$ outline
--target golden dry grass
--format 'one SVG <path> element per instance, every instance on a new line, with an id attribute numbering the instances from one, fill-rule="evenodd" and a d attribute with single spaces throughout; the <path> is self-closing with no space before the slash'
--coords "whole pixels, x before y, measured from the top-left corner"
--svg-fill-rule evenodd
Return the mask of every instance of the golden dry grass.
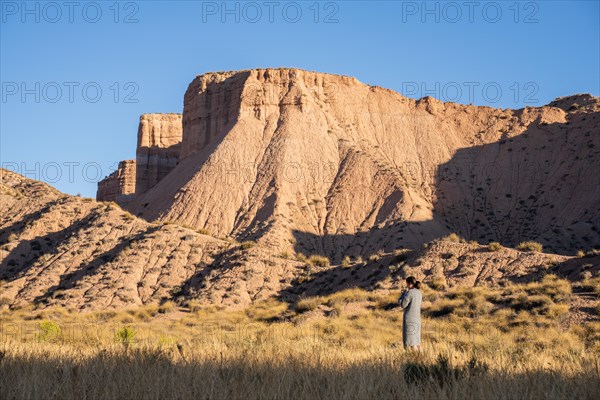
<path id="1" fill-rule="evenodd" d="M 356 289 L 304 300 L 312 305 L 298 310 L 274 299 L 257 303 L 243 311 L 197 305 L 184 310 L 169 304 L 167 313 L 157 306 L 82 314 L 62 309 L 5 311 L 1 312 L 0 398 L 132 398 L 296 398 L 317 399 L 412 398 L 417 399 L 598 398 L 600 394 L 600 322 L 563 328 L 554 314 L 516 306 L 523 293 L 542 297 L 554 305 L 563 305 L 571 291 L 564 281 L 550 277 L 538 283 L 496 289 L 474 288 L 455 288 L 443 293 L 424 288 L 423 353 L 404 352 L 401 345 L 402 311 L 388 307 L 397 298 L 398 293 L 377 294 Z M 441 302 L 452 310 L 440 317 L 433 317 Z"/>

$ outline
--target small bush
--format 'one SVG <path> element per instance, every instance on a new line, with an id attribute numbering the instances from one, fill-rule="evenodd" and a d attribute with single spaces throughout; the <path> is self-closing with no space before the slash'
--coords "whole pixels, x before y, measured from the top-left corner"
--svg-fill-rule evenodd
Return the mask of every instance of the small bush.
<path id="1" fill-rule="evenodd" d="M 288 251 L 285 250 L 281 252 L 280 257 L 281 258 L 286 259 L 290 259 L 290 255 Z"/>
<path id="2" fill-rule="evenodd" d="M 380 250 L 378 251 L 370 256 L 369 256 L 368 260 L 371 262 L 375 262 L 380 260 L 383 256 L 384 255 L 384 251 L 382 250 Z"/>
<path id="3" fill-rule="evenodd" d="M 492 242 L 487 245 L 488 251 L 493 252 L 499 251 L 502 247 L 499 242 Z"/>
<path id="4" fill-rule="evenodd" d="M 252 248 L 256 246 L 256 242 L 252 241 L 245 241 L 241 243 L 240 246 L 243 250 L 247 250 Z"/>
<path id="5" fill-rule="evenodd" d="M 526 242 L 522 242 L 518 244 L 517 249 L 522 251 L 537 252 L 542 252 L 543 248 L 543 246 L 539 243 L 532 241 L 528 241 Z"/>
<path id="6" fill-rule="evenodd" d="M 298 313 L 302 313 L 316 309 L 319 305 L 321 305 L 323 300 L 319 297 L 313 297 L 305 299 L 304 299 L 297 302 L 295 306 L 295 311 Z"/>
<path id="7" fill-rule="evenodd" d="M 349 268 L 350 266 L 350 260 L 349 256 L 345 256 L 342 261 L 341 266 L 343 268 Z"/>
<path id="8" fill-rule="evenodd" d="M 321 268 L 329 267 L 330 265 L 330 261 L 327 257 L 318 255 L 311 255 L 308 259 L 307 261 L 309 265 L 314 266 L 323 267 Z"/>
<path id="9" fill-rule="evenodd" d="M 135 338 L 136 332 L 132 327 L 126 326 L 121 328 L 116 332 L 115 339 L 118 343 L 122 344 L 126 350 L 128 349 L 129 345 L 133 343 Z"/>
<path id="10" fill-rule="evenodd" d="M 436 290 L 443 290 L 447 288 L 447 282 L 445 276 L 441 275 L 439 275 L 431 278 L 431 279 L 427 284 L 431 289 Z"/>
<path id="11" fill-rule="evenodd" d="M 442 238 L 442 241 L 456 243 L 462 243 L 465 241 L 460 236 L 455 233 L 452 233 L 446 236 L 447 237 Z"/>
<path id="12" fill-rule="evenodd" d="M 598 295 L 600 295 L 600 278 L 586 278 L 588 279 L 584 279 L 581 283 L 583 290 L 593 292 Z"/>
<path id="13" fill-rule="evenodd" d="M 171 301 L 167 301 L 159 306 L 158 309 L 158 313 L 165 314 L 170 313 L 174 311 L 176 311 L 177 307 L 175 303 Z M 178 287 L 176 287 L 172 289 L 176 291 L 176 288 L 180 290 L 182 289 Z"/>
<path id="14" fill-rule="evenodd" d="M 54 342 L 61 338 L 62 333 L 59 325 L 51 321 L 45 321 L 40 324 L 39 332 L 36 337 L 38 341 L 43 342 Z"/>
<path id="15" fill-rule="evenodd" d="M 135 218 L 131 213 L 127 212 L 126 212 L 122 215 L 122 219 L 125 221 L 131 221 L 135 219 Z"/>

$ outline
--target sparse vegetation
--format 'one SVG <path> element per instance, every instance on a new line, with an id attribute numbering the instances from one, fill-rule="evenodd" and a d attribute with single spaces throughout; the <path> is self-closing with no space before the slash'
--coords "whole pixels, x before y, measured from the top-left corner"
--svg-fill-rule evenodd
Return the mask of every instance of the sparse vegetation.
<path id="1" fill-rule="evenodd" d="M 399 393 L 412 393 L 413 398 L 470 398 L 474 393 L 483 398 L 531 398 L 597 398 L 596 354 L 599 350 L 600 323 L 596 322 L 564 328 L 559 323 L 555 306 L 564 306 L 570 291 L 569 282 L 548 275 L 539 282 L 496 288 L 453 288 L 443 292 L 423 288 L 423 352 L 417 355 L 403 351 L 401 344 L 402 311 L 396 307 L 399 291 L 375 293 L 355 288 L 323 296 L 304 298 L 291 307 L 273 298 L 240 310 L 190 304 L 188 312 L 171 315 L 169 319 L 158 316 L 156 306 L 90 313 L 73 313 L 60 309 L 14 311 L 0 314 L 0 324 L 17 324 L 27 330 L 41 319 L 51 318 L 56 327 L 46 331 L 60 332 L 63 326 L 90 326 L 94 328 L 74 335 L 63 329 L 59 341 L 4 335 L 0 376 L 3 397 L 13 398 L 27 390 L 43 393 L 61 392 L 61 398 L 102 397 L 169 398 L 220 397 L 225 387 L 230 397 L 247 397 L 249 393 L 272 398 L 304 397 L 331 398 L 396 398 Z M 41 379 L 52 372 L 52 379 Z M 121 379 L 104 379 L 116 375 Z"/>
<path id="2" fill-rule="evenodd" d="M 447 283 L 446 279 L 444 275 L 435 275 L 437 276 L 433 276 L 430 280 L 426 282 L 428 286 L 434 290 L 443 290 L 447 288 Z"/>
<path id="3" fill-rule="evenodd" d="M 330 265 L 330 261 L 327 257 L 319 255 L 312 255 L 308 258 L 307 262 L 309 265 L 323 268 L 331 266 Z"/>
<path id="4" fill-rule="evenodd" d="M 488 251 L 493 252 L 499 251 L 502 247 L 500 243 L 496 242 L 492 242 L 487 245 Z"/>
<path id="5" fill-rule="evenodd" d="M 296 260 L 303 263 L 307 261 L 307 257 L 302 253 L 297 253 L 296 256 Z"/>
<path id="6" fill-rule="evenodd" d="M 240 246 L 243 250 L 247 250 L 252 248 L 256 246 L 256 242 L 252 241 L 245 241 L 241 243 Z"/>
<path id="7" fill-rule="evenodd" d="M 384 251 L 382 250 L 378 250 L 377 252 L 369 256 L 368 260 L 371 262 L 376 262 L 380 260 L 383 256 L 384 255 Z"/>
<path id="8" fill-rule="evenodd" d="M 116 332 L 115 336 L 115 340 L 123 346 L 127 350 L 134 340 L 136 333 L 132 327 L 126 326 L 121 328 Z"/>
<path id="9" fill-rule="evenodd" d="M 452 233 L 446 236 L 447 237 L 442 238 L 442 241 L 450 242 L 455 243 L 464 243 L 465 241 L 465 240 L 455 233 Z"/>
<path id="10" fill-rule="evenodd" d="M 290 253 L 286 250 L 285 250 L 280 253 L 280 258 L 286 259 L 290 259 Z"/>
<path id="11" fill-rule="evenodd" d="M 343 268 L 348 268 L 352 265 L 350 263 L 350 258 L 349 256 L 345 256 L 342 261 L 341 266 Z"/>
<path id="12" fill-rule="evenodd" d="M 532 241 L 525 241 L 527 242 L 522 242 L 518 244 L 517 249 L 522 251 L 537 252 L 542 252 L 543 248 L 543 246 L 539 243 Z"/>

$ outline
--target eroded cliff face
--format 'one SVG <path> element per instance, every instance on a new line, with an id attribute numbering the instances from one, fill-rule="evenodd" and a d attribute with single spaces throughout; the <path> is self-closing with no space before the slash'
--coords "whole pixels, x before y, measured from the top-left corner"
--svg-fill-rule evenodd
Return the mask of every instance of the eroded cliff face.
<path id="1" fill-rule="evenodd" d="M 107 177 L 99 182 L 96 198 L 99 201 L 112 201 L 124 207 L 132 198 L 135 193 L 136 179 L 136 164 L 135 160 L 126 160 L 119 162 L 117 170 Z"/>
<path id="2" fill-rule="evenodd" d="M 136 194 L 139 195 L 146 192 L 162 179 L 177 165 L 180 155 L 182 136 L 182 114 L 145 114 L 140 117 L 136 155 Z"/>
<path id="3" fill-rule="evenodd" d="M 454 232 L 483 243 L 495 240 L 511 246 L 523 240 L 537 240 L 556 252 L 571 252 L 599 245 L 600 209 L 598 186 L 591 184 L 600 161 L 598 150 L 599 100 L 588 95 L 559 99 L 550 106 L 515 110 L 444 103 L 430 97 L 414 101 L 388 89 L 366 85 L 353 78 L 291 69 L 263 69 L 247 71 L 205 74 L 194 79 L 185 94 L 181 159 L 168 180 L 161 181 L 132 205 L 132 209 L 144 218 L 174 221 L 240 240 L 257 240 L 275 249 L 324 254 L 337 260 L 344 255 L 365 255 L 402 246 L 414 247 L 432 239 Z"/>
<path id="4" fill-rule="evenodd" d="M 98 183 L 98 187 L 96 199 L 100 201 L 114 201 L 124 207 L 135 197 L 145 193 L 166 176 L 177 164 L 180 156 L 182 136 L 182 114 L 143 114 L 140 118 L 138 133 L 136 153 L 136 160 L 120 161 L 118 170 Z"/>

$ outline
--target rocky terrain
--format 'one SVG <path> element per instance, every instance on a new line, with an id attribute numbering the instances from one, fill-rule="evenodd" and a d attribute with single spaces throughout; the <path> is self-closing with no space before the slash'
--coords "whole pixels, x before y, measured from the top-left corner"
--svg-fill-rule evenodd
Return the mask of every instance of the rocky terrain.
<path id="1" fill-rule="evenodd" d="M 183 130 L 180 148 L 169 141 L 159 149 L 173 146 L 171 161 L 154 161 L 166 171 L 178 160 L 169 179 L 138 165 L 136 198 L 128 207 L 133 213 L 148 220 L 172 221 L 240 241 L 251 240 L 295 252 L 322 254 L 338 262 L 346 255 L 367 256 L 380 250 L 389 251 L 399 247 L 414 247 L 453 232 L 485 244 L 493 240 L 512 247 L 524 240 L 537 240 L 549 251 L 566 255 L 600 246 L 600 189 L 595 175 L 600 159 L 598 131 L 600 127 L 600 100 L 587 94 L 558 99 L 547 106 L 514 110 L 443 103 L 430 97 L 415 101 L 386 89 L 365 85 L 353 78 L 289 69 L 268 69 L 200 75 L 191 83 L 184 97 Z M 144 119 L 139 131 L 162 131 L 163 119 Z M 149 146 L 138 140 L 138 164 Z"/>
<path id="2" fill-rule="evenodd" d="M 348 258 L 339 264 L 331 265 L 327 259 L 288 253 L 254 243 L 219 239 L 173 223 L 148 223 L 119 208 L 116 204 L 62 194 L 46 184 L 28 179 L 0 168 L 0 303 L 14 307 L 62 305 L 82 309 L 117 308 L 173 300 L 183 303 L 193 300 L 201 304 L 218 304 L 230 307 L 245 306 L 254 301 L 274 297 L 293 303 L 307 296 L 328 294 L 354 287 L 385 292 L 396 288 L 403 277 L 414 275 L 428 283 L 452 286 L 498 285 L 534 280 L 549 272 L 574 280 L 581 280 L 585 273 L 597 276 L 600 268 L 600 256 L 572 257 L 499 247 L 491 251 L 487 246 L 448 237 L 414 250 L 399 248 L 392 252 L 379 252 L 367 258 Z"/>
<path id="3" fill-rule="evenodd" d="M 98 191 L 97 189 L 96 199 L 100 201 L 105 201 L 114 202 L 124 207 L 131 199 L 136 192 L 136 164 L 135 160 L 127 160 L 119 162 L 117 170 L 98 183 Z"/>
<path id="4" fill-rule="evenodd" d="M 9 306 L 62 304 L 83 308 L 106 308 L 171 300 L 238 306 L 272 296 L 291 301 L 313 294 L 325 294 L 352 287 L 387 291 L 408 273 L 446 285 L 494 285 L 534 279 L 549 272 L 575 279 L 598 273 L 599 257 L 573 257 L 578 252 L 600 248 L 600 189 L 597 172 L 600 162 L 600 99 L 585 94 L 557 99 L 546 106 L 515 110 L 444 103 L 430 97 L 414 101 L 388 89 L 363 84 L 353 78 L 293 69 L 261 69 L 200 75 L 191 82 L 185 95 L 183 114 L 146 114 L 140 117 L 136 161 L 122 162 L 116 172 L 99 183 L 97 201 L 64 195 L 46 185 L 3 170 L 0 183 L 0 296 Z M 540 242 L 546 253 L 511 249 L 524 241 Z M 491 251 L 488 242 L 501 243 Z"/>

